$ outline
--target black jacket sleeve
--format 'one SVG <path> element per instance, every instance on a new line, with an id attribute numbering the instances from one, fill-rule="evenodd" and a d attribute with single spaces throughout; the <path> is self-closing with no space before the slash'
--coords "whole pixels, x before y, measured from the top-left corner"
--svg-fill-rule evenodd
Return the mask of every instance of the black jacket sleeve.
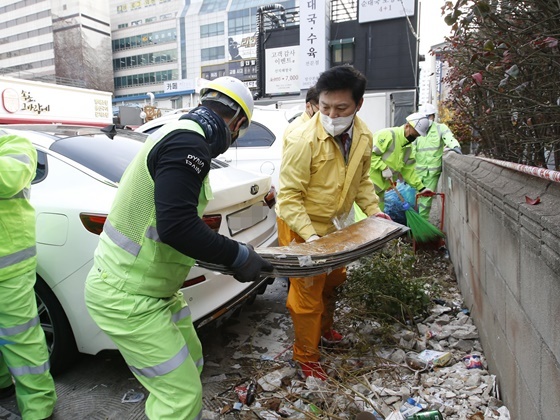
<path id="1" fill-rule="evenodd" d="M 202 183 L 210 169 L 211 157 L 209 147 L 204 138 L 197 133 L 188 131 L 180 131 L 161 140 L 150 152 L 147 158 L 148 169 L 154 181 L 154 194 L 156 213 L 156 226 L 160 240 L 182 253 L 193 258 L 209 262 L 227 265 L 231 265 L 237 256 L 238 248 L 237 242 L 215 232 L 210 229 L 197 214 L 197 209 Z"/>

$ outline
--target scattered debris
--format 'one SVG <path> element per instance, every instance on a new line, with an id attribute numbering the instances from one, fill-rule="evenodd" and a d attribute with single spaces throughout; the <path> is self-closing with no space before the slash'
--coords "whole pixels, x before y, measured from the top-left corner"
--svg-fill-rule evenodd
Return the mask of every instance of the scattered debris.
<path id="1" fill-rule="evenodd" d="M 304 380 L 299 377 L 292 361 L 291 349 L 285 351 L 286 341 L 277 342 L 277 348 L 262 349 L 257 355 L 251 346 L 243 358 L 237 359 L 244 367 L 245 380 L 220 395 L 222 413 L 234 413 L 219 417 L 229 419 L 351 419 L 356 418 L 378 420 L 430 419 L 483 420 L 510 420 L 509 412 L 500 399 L 496 377 L 488 372 L 477 330 L 470 317 L 470 311 L 464 307 L 449 261 L 436 252 L 416 256 L 415 267 L 421 267 L 414 277 L 422 278 L 426 295 L 414 311 L 410 310 L 404 300 L 399 300 L 400 309 L 386 320 L 361 311 L 365 308 L 349 306 L 349 300 L 341 299 L 337 311 L 336 325 L 341 328 L 345 338 L 339 345 L 321 348 L 321 362 L 329 376 L 328 381 Z M 282 317 L 277 314 L 265 314 L 270 319 L 283 318 L 278 323 L 288 341 L 293 337 L 289 316 L 286 312 Z M 257 323 L 253 330 L 254 337 L 246 337 L 245 343 L 236 342 L 239 347 L 262 342 L 262 325 Z M 420 290 L 415 284 L 406 291 L 412 296 Z M 254 401 L 248 402 L 250 385 L 254 385 Z M 404 299 L 408 299 L 402 288 L 399 284 L 398 291 Z M 378 303 L 383 309 L 387 303 Z"/>
<path id="2" fill-rule="evenodd" d="M 139 402 L 143 400 L 145 396 L 144 393 L 136 391 L 133 389 L 128 390 L 123 396 L 121 400 L 121 403 L 135 403 Z"/>

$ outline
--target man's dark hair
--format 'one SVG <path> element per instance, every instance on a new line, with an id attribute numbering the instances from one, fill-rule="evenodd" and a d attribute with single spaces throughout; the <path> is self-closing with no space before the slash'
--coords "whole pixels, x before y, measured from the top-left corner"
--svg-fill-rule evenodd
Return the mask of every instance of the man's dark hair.
<path id="1" fill-rule="evenodd" d="M 311 102 L 315 103 L 313 104 L 318 104 L 319 99 L 319 95 L 315 86 L 311 86 L 308 90 L 306 94 L 306 98 L 305 101 L 306 103 Z"/>
<path id="2" fill-rule="evenodd" d="M 365 92 L 367 81 L 365 77 L 361 72 L 349 65 L 343 65 L 330 68 L 322 73 L 321 74 L 315 86 L 317 90 L 317 96 L 324 92 L 327 92 L 343 90 L 351 90 L 352 94 L 352 97 L 356 104 L 362 99 Z"/>

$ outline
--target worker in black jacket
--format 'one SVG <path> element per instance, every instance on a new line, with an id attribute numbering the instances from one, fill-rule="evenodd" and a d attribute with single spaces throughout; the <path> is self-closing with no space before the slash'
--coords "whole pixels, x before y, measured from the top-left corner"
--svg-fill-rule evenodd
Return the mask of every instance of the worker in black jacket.
<path id="1" fill-rule="evenodd" d="M 150 393 L 145 406 L 146 415 L 151 419 L 199 419 L 202 411 L 202 389 L 199 375 L 203 365 L 202 348 L 194 328 L 189 310 L 180 289 L 196 259 L 231 266 L 237 281 L 250 282 L 259 279 L 261 271 L 271 271 L 272 267 L 251 248 L 212 231 L 200 218 L 212 194 L 208 179 L 211 159 L 226 151 L 232 142 L 249 126 L 254 108 L 251 93 L 239 79 L 224 76 L 211 82 L 200 92 L 202 105 L 173 122 L 167 124 L 149 136 L 144 146 L 126 170 L 104 228 L 86 284 L 86 304 L 93 319 L 115 342 L 134 375 Z"/>

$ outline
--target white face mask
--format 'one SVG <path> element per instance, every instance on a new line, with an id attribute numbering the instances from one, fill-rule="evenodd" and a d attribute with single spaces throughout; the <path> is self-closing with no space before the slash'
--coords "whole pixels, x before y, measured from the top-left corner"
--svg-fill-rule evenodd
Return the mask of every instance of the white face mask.
<path id="1" fill-rule="evenodd" d="M 350 127 L 354 119 L 355 113 L 345 117 L 339 117 L 332 119 L 327 115 L 320 113 L 320 119 L 323 127 L 327 133 L 334 137 L 340 135 Z"/>

